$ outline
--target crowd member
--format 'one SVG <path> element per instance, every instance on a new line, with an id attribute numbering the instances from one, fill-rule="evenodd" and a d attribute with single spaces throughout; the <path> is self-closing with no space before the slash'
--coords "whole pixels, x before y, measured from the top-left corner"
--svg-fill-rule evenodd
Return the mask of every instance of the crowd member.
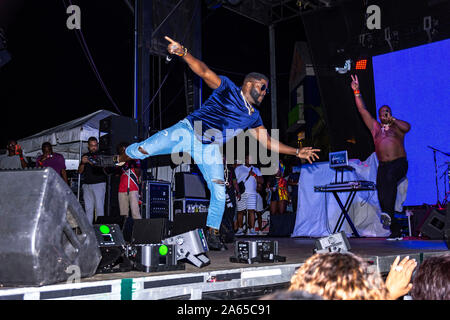
<path id="1" fill-rule="evenodd" d="M 380 122 L 373 118 L 367 109 L 360 93 L 358 77 L 355 75 L 352 79 L 351 88 L 353 89 L 357 108 L 365 124 L 371 132 L 375 146 L 375 151 L 379 162 L 376 182 L 378 197 L 381 209 L 383 213 L 381 217 L 384 225 L 389 225 L 391 234 L 386 240 L 402 240 L 401 229 L 399 221 L 395 216 L 395 204 L 398 184 L 406 175 L 408 169 L 408 165 L 404 143 L 405 134 L 410 131 L 411 125 L 407 122 L 394 118 L 390 107 L 384 104 L 378 111 Z"/>
<path id="2" fill-rule="evenodd" d="M 303 290 L 313 294 L 317 294 L 328 300 L 395 300 L 402 296 L 407 294 L 411 287 L 409 283 L 413 271 L 416 264 L 415 260 L 406 257 L 399 264 L 399 257 L 394 261 L 385 283 L 378 272 L 371 271 L 367 263 L 361 258 L 349 252 L 347 253 L 326 253 L 316 254 L 307 259 L 305 263 L 300 267 L 291 279 L 291 284 L 288 290 Z"/>
<path id="3" fill-rule="evenodd" d="M 264 200 L 263 194 L 262 194 L 264 190 L 263 185 L 264 183 L 257 182 L 256 194 L 257 198 L 255 213 L 258 224 L 259 232 L 258 232 L 260 235 L 263 234 L 263 229 L 262 216 L 265 210 Z"/>
<path id="4" fill-rule="evenodd" d="M 284 176 L 285 168 L 284 164 L 280 161 L 278 170 L 275 176 L 272 176 L 269 180 L 267 184 L 267 189 L 269 190 L 270 208 L 270 213 L 274 215 L 279 214 L 285 214 L 287 206 L 290 200 L 290 197 L 288 191 L 288 185 L 286 179 L 282 176 Z"/>
<path id="5" fill-rule="evenodd" d="M 257 203 L 257 184 L 264 182 L 261 172 L 258 168 L 250 164 L 252 162 L 250 154 L 245 156 L 245 164 L 241 164 L 240 166 L 236 167 L 235 171 L 238 183 L 244 182 L 245 190 L 237 204 L 237 213 L 238 229 L 235 236 L 239 236 L 244 234 L 243 223 L 243 217 L 246 211 L 247 213 L 247 235 L 257 235 L 254 228 L 255 224 L 255 214 Z"/>
<path id="6" fill-rule="evenodd" d="M 450 254 L 442 254 L 444 255 L 430 257 L 424 260 L 418 268 L 412 282 L 412 289 L 410 294 L 413 300 L 450 300 Z"/>
<path id="7" fill-rule="evenodd" d="M 177 151 L 189 153 L 198 166 L 206 182 L 211 194 L 206 224 L 207 230 L 206 236 L 210 249 L 220 250 L 221 246 L 219 230 L 225 206 L 225 192 L 223 163 L 220 152 L 220 146 L 243 131 L 248 129 L 251 135 L 266 148 L 277 153 L 293 155 L 306 159 L 311 162 L 318 158 L 316 152 L 321 150 L 308 147 L 304 148 L 294 148 L 283 144 L 269 135 L 267 130 L 264 126 L 257 107 L 261 104 L 268 91 L 269 82 L 267 76 L 257 73 L 250 73 L 246 75 L 240 88 L 225 76 L 219 76 L 203 62 L 195 57 L 183 46 L 179 43 L 166 36 L 165 39 L 169 42 L 167 50 L 170 55 L 178 55 L 196 75 L 200 77 L 213 91 L 209 98 L 204 102 L 202 106 L 174 125 L 151 136 L 145 140 L 131 145 L 126 150 L 126 157 L 119 157 L 117 162 L 125 162 L 127 158 L 142 159 L 156 155 L 171 154 L 177 147 Z M 182 141 L 173 138 L 179 132 L 184 132 Z"/>
<path id="8" fill-rule="evenodd" d="M 118 193 L 118 199 L 121 216 L 129 216 L 129 212 L 131 208 L 132 219 L 141 219 L 141 216 L 139 208 L 139 199 L 141 176 L 140 161 L 131 159 L 125 162 L 125 164 L 120 167 L 121 174 L 120 179 Z M 117 151 L 119 155 L 124 154 L 126 147 L 130 144 L 123 142 L 117 146 Z"/>
<path id="9" fill-rule="evenodd" d="M 106 187 L 106 175 L 103 168 L 96 166 L 95 162 L 98 156 L 98 141 L 96 137 L 90 137 L 88 140 L 88 153 L 83 154 L 81 160 L 78 171 L 83 177 L 83 183 L 82 187 L 84 204 L 87 217 L 90 223 L 92 224 L 94 220 L 94 209 L 96 217 L 104 216 L 104 207 Z"/>
<path id="10" fill-rule="evenodd" d="M 28 165 L 23 155 L 23 151 L 16 141 L 11 139 L 7 143 L 6 150 L 7 148 L 7 155 L 0 155 L 0 169 L 22 169 L 27 167 Z"/>
<path id="11" fill-rule="evenodd" d="M 298 205 L 298 186 L 300 175 L 301 166 L 292 166 L 292 168 L 291 172 L 288 177 L 288 186 L 291 202 L 292 200 L 293 212 L 296 212 Z"/>
<path id="12" fill-rule="evenodd" d="M 60 154 L 53 151 L 51 143 L 47 142 L 44 142 L 41 147 L 43 154 L 37 157 L 36 162 L 36 168 L 43 167 L 50 167 L 54 169 L 63 179 L 68 185 L 69 183 L 67 176 L 64 156 Z"/>

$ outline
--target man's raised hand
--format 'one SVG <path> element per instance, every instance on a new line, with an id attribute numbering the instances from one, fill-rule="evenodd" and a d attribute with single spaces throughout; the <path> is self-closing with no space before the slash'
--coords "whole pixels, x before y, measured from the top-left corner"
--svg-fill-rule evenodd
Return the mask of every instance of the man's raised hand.
<path id="1" fill-rule="evenodd" d="M 170 42 L 167 48 L 168 52 L 171 54 L 179 55 L 180 56 L 184 54 L 184 49 L 182 45 L 174 40 L 167 36 L 165 36 L 165 39 Z"/>
<path id="2" fill-rule="evenodd" d="M 351 75 L 352 81 L 351 86 L 353 90 L 359 90 L 359 83 L 357 75 Z"/>
<path id="3" fill-rule="evenodd" d="M 318 149 L 314 149 L 311 147 L 305 147 L 300 149 L 297 155 L 298 158 L 306 159 L 311 165 L 313 160 L 314 162 L 315 158 L 319 160 L 319 156 L 314 152 L 319 152 L 322 150 Z"/>

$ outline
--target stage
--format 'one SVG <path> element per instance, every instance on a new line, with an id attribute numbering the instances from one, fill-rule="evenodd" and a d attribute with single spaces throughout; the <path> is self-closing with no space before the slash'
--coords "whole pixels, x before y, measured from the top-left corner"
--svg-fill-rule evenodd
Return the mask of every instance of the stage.
<path id="1" fill-rule="evenodd" d="M 4 288 L 0 289 L 0 300 L 51 300 L 55 299 L 68 300 L 157 300 L 161 299 L 178 300 L 224 300 L 257 299 L 278 289 L 287 288 L 289 281 L 295 270 L 303 264 L 305 260 L 313 254 L 314 238 L 269 238 L 263 237 L 241 237 L 236 239 L 257 240 L 255 239 L 276 240 L 279 244 L 279 255 L 286 257 L 286 262 L 255 264 L 232 263 L 228 259 L 234 255 L 234 244 L 229 244 L 227 251 L 211 251 L 207 253 L 211 263 L 203 268 L 198 268 L 188 263 L 185 264 L 185 270 L 178 271 L 146 273 L 134 271 L 123 273 L 97 274 L 92 277 L 84 278 L 78 283 L 64 283 L 38 287 Z M 371 268 L 386 276 L 392 262 L 397 256 L 409 256 L 417 260 L 419 264 L 429 256 L 442 254 L 449 251 L 444 241 L 432 240 L 420 240 L 416 239 L 399 241 L 387 241 L 383 238 L 349 238 L 351 252 L 360 256 L 370 263 Z"/>

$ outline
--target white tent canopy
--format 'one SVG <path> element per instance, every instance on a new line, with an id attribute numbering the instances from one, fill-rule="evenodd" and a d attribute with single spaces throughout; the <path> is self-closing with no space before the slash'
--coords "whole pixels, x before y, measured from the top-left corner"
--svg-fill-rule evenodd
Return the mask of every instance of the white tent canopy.
<path id="1" fill-rule="evenodd" d="M 28 157 L 35 157 L 42 153 L 41 147 L 43 142 L 51 142 L 53 149 L 53 151 L 62 154 L 66 159 L 75 159 L 79 160 L 81 153 L 87 152 L 87 141 L 89 137 L 94 136 L 98 138 L 100 137 L 99 128 L 99 121 L 111 115 L 116 115 L 115 113 L 105 110 L 100 110 L 85 116 L 40 132 L 29 137 L 18 140 L 18 144 L 20 144 L 24 152 L 24 155 Z"/>

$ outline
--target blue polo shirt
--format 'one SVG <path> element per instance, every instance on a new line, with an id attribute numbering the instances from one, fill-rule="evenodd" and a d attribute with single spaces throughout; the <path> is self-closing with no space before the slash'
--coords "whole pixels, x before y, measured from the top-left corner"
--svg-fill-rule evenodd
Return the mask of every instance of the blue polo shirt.
<path id="1" fill-rule="evenodd" d="M 205 144 L 214 142 L 225 143 L 229 140 L 243 131 L 250 128 L 255 128 L 263 125 L 263 123 L 258 110 L 254 109 L 254 111 L 250 116 L 243 97 L 241 94 L 241 88 L 236 86 L 230 79 L 224 76 L 219 76 L 221 80 L 220 86 L 212 92 L 209 98 L 205 101 L 201 107 L 186 117 L 190 122 L 194 130 L 197 137 Z"/>

